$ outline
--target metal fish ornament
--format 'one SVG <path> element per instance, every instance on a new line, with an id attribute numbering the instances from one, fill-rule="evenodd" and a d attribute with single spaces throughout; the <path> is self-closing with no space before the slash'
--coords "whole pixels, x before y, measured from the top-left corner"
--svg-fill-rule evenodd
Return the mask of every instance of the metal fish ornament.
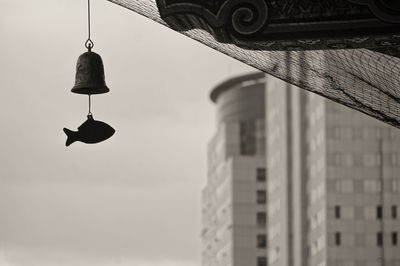
<path id="1" fill-rule="evenodd" d="M 92 115 L 90 113 L 85 121 L 82 125 L 78 127 L 78 131 L 74 131 L 64 128 L 63 130 L 67 136 L 66 144 L 64 145 L 68 146 L 77 141 L 80 141 L 84 143 L 91 144 L 98 143 L 103 141 L 111 137 L 116 131 L 109 125 L 101 121 L 94 120 Z"/>

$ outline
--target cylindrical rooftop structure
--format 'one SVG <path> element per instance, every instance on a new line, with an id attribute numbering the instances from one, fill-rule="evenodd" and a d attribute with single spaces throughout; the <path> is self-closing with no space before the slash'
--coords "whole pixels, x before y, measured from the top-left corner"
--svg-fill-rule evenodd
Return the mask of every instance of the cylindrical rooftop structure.
<path id="1" fill-rule="evenodd" d="M 262 72 L 257 72 L 232 78 L 225 81 L 220 84 L 213 89 L 210 95 L 211 100 L 217 105 L 217 124 L 223 123 L 245 121 L 259 119 L 265 117 L 264 93 L 265 85 L 265 74 Z"/>

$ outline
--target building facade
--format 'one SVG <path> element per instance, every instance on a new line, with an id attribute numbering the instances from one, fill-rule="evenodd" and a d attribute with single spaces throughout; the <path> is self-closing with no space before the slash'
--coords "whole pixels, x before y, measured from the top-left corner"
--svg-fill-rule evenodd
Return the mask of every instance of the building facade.
<path id="1" fill-rule="evenodd" d="M 265 136 L 264 75 L 258 73 L 229 80 L 219 85 L 212 91 L 211 98 L 217 107 L 217 132 L 209 143 L 208 150 L 208 173 L 207 184 L 203 191 L 203 205 L 202 209 L 203 225 L 202 239 L 203 237 L 202 265 L 210 266 L 267 265 L 267 234 L 266 215 L 267 206 L 266 185 L 267 181 L 265 165 Z"/>
<path id="2" fill-rule="evenodd" d="M 272 77 L 259 74 L 252 74 L 226 81 L 214 89 L 210 96 L 217 106 L 217 132 L 209 144 L 209 164 L 207 184 L 203 191 L 203 266 L 229 265 L 246 266 L 400 266 L 400 131 L 358 112 L 315 95 L 302 91 L 296 87 Z"/>
<path id="3" fill-rule="evenodd" d="M 400 266 L 400 247 L 399 243 L 400 221 L 398 213 L 400 206 L 400 172 L 398 159 L 400 152 L 400 131 L 392 127 L 351 109 L 310 93 L 304 92 L 289 84 L 271 77 L 266 77 L 266 114 L 267 142 L 266 147 L 268 186 L 268 231 L 269 265 L 274 266 Z"/>

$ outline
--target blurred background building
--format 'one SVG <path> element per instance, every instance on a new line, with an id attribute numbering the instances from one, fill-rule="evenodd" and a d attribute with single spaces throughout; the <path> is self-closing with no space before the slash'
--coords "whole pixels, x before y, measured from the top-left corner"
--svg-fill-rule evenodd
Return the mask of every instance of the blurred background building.
<path id="1" fill-rule="evenodd" d="M 356 111 L 303 91 L 292 85 L 261 73 L 256 73 L 227 80 L 212 91 L 211 96 L 217 107 L 217 131 L 209 145 L 209 167 L 207 184 L 203 192 L 203 266 L 229 265 L 242 266 L 292 266 L 400 266 L 399 240 L 400 224 L 399 210 L 400 202 L 400 135 L 398 130 Z"/>
<path id="2" fill-rule="evenodd" d="M 267 265 L 267 237 L 266 216 L 267 208 L 265 156 L 265 107 L 264 103 L 265 95 L 265 75 L 261 73 L 254 74 L 232 79 L 221 84 L 212 91 L 211 98 L 217 107 L 217 130 L 215 135 L 209 143 L 208 152 L 208 173 L 207 184 L 203 191 L 203 230 L 202 234 L 203 242 L 202 264 L 211 266 L 256 265 Z"/>

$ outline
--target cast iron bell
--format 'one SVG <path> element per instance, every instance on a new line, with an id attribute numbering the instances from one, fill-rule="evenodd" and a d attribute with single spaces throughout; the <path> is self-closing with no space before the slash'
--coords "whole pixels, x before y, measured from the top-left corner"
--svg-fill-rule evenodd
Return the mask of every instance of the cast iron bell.
<path id="1" fill-rule="evenodd" d="M 96 94 L 100 94 L 109 92 L 109 88 L 107 86 L 105 82 L 104 68 L 102 60 L 100 56 L 96 53 L 92 52 L 89 47 L 89 51 L 84 53 L 80 55 L 78 59 L 76 68 L 75 85 L 71 91 L 78 94 L 89 94 L 87 95 Z"/>

